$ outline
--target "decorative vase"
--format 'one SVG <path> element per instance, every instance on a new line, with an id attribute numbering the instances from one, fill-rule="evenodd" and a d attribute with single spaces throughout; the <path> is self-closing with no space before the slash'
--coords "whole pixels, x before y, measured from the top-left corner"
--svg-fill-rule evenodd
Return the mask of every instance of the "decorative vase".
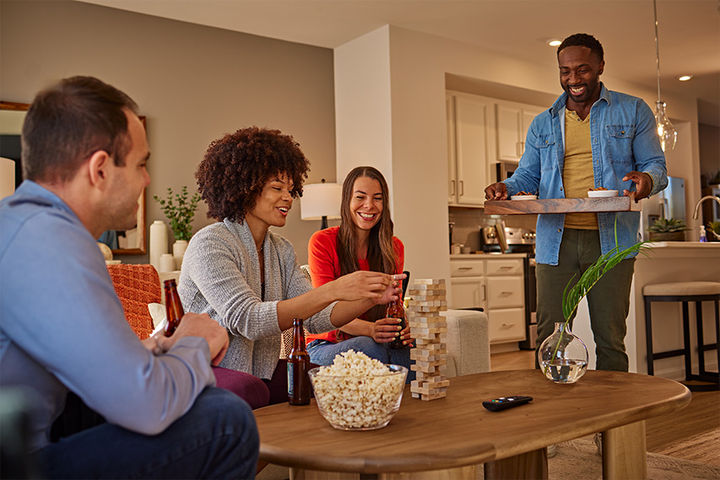
<path id="1" fill-rule="evenodd" d="M 156 220 L 150 225 L 149 236 L 149 262 L 154 266 L 157 271 L 160 271 L 160 259 L 162 255 L 168 253 L 168 228 L 164 221 Z"/>
<path id="2" fill-rule="evenodd" d="M 176 270 L 181 270 L 182 263 L 183 257 L 188 245 L 188 241 L 184 240 L 176 240 L 173 245 L 173 257 L 175 260 L 175 266 Z"/>
<path id="3" fill-rule="evenodd" d="M 564 322 L 556 322 L 554 333 L 543 342 L 538 350 L 538 362 L 543 373 L 548 379 L 556 383 L 573 384 L 585 374 L 588 362 L 588 352 L 587 348 L 580 338 L 574 335 Z"/>

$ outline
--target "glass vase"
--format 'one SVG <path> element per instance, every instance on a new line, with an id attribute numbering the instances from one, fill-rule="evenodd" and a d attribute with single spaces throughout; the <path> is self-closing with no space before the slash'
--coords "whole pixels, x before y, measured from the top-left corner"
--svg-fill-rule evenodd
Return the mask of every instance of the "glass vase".
<path id="1" fill-rule="evenodd" d="M 548 379 L 556 383 L 569 384 L 574 383 L 585 374 L 588 362 L 588 351 L 581 339 L 573 334 L 564 322 L 556 322 L 553 334 L 543 342 L 538 350 L 538 362 L 543 373 Z"/>

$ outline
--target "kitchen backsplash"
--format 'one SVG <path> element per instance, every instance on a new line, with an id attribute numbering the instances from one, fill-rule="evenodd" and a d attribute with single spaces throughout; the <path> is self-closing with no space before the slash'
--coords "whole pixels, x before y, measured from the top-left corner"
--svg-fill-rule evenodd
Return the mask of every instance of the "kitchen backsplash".
<path id="1" fill-rule="evenodd" d="M 483 209 L 479 208 L 448 207 L 449 211 L 449 221 L 454 222 L 452 238 L 452 242 L 462 244 L 466 247 L 470 247 L 472 251 L 480 250 L 480 237 L 479 233 L 480 229 L 486 226 L 494 226 L 499 219 L 503 219 L 507 227 L 521 227 L 535 231 L 537 215 L 506 215 L 502 216 L 494 215 L 485 215 Z"/>

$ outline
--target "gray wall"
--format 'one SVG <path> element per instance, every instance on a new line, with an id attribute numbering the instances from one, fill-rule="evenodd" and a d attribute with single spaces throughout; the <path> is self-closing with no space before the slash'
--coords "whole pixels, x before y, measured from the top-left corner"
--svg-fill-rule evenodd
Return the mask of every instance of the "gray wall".
<path id="1" fill-rule="evenodd" d="M 63 77 L 81 74 L 95 76 L 122 89 L 138 102 L 142 114 L 147 116 L 147 128 L 152 157 L 148 167 L 152 180 L 147 193 L 147 224 L 164 217 L 151 195 L 165 193 L 168 186 L 178 189 L 184 184 L 195 190 L 194 171 L 209 143 L 223 134 L 250 125 L 277 128 L 294 136 L 311 162 L 312 168 L 308 183 L 318 182 L 322 178 L 335 181 L 335 146 L 332 50 L 287 42 L 69 1 L 34 1 L 0 0 L 0 100 L 30 103 L 36 92 Z M 300 204 L 295 201 L 286 227 L 278 231 L 294 243 L 300 263 L 306 263 L 308 238 L 320 223 L 300 221 Z M 196 215 L 195 229 L 210 223 L 203 204 Z M 147 262 L 147 257 L 123 257 L 128 262 Z"/>

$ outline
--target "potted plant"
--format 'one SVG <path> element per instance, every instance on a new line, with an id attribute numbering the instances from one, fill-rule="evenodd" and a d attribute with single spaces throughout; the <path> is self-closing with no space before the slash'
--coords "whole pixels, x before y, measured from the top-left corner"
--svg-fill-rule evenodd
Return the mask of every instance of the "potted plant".
<path id="1" fill-rule="evenodd" d="M 588 361 L 588 353 L 587 348 L 580 338 L 574 335 L 570 329 L 570 319 L 574 316 L 580 302 L 606 273 L 613 268 L 629 255 L 638 253 L 645 248 L 644 242 L 640 242 L 621 250 L 617 241 L 617 225 L 615 225 L 615 247 L 598 258 L 591 266 L 586 269 L 573 286 L 574 277 L 569 280 L 563 292 L 562 301 L 563 319 L 556 322 L 553 334 L 543 341 L 537 352 L 540 368 L 545 376 L 553 382 L 566 384 L 573 383 L 583 376 L 586 370 Z"/>
<path id="2" fill-rule="evenodd" d="M 657 220 L 648 228 L 650 241 L 684 241 L 684 231 L 688 229 L 683 221 L 672 218 L 669 219 L 661 218 Z"/>
<path id="3" fill-rule="evenodd" d="M 179 193 L 175 193 L 170 186 L 167 190 L 167 195 L 164 200 L 157 195 L 153 195 L 154 200 L 159 203 L 164 214 L 170 222 L 170 227 L 173 233 L 175 240 L 173 247 L 173 256 L 176 260 L 177 268 L 179 268 L 187 245 L 192 235 L 192 223 L 198 203 L 201 197 L 197 192 L 190 197 L 188 193 L 187 186 L 183 186 Z"/>

